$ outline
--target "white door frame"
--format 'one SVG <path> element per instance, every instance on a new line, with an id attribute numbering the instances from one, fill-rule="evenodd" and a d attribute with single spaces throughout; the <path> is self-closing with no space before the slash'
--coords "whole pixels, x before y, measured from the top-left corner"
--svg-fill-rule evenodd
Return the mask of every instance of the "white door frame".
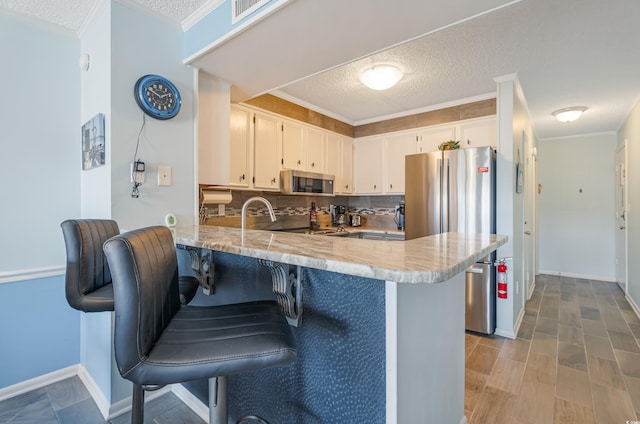
<path id="1" fill-rule="evenodd" d="M 616 216 L 615 221 L 615 275 L 616 281 L 626 295 L 628 288 L 628 220 L 628 190 L 627 171 L 628 167 L 627 146 L 627 140 L 625 139 L 622 145 L 616 150 L 615 171 L 616 178 L 615 185 L 615 212 Z M 621 272 L 623 273 L 622 278 L 619 277 Z M 620 263 L 620 258 L 622 258 L 622 266 Z M 625 240 L 620 240 L 621 236 Z"/>

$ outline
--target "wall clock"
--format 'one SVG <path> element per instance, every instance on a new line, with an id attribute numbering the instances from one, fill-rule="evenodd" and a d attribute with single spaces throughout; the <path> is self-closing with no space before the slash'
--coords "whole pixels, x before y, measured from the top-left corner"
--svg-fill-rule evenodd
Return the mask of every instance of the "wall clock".
<path id="1" fill-rule="evenodd" d="M 181 106 L 181 99 L 179 91 L 176 86 L 167 79 L 161 76 L 151 74 L 140 77 L 136 83 L 134 89 L 134 96 L 139 107 L 147 114 L 155 119 L 164 120 L 171 119 L 177 115 Z"/>

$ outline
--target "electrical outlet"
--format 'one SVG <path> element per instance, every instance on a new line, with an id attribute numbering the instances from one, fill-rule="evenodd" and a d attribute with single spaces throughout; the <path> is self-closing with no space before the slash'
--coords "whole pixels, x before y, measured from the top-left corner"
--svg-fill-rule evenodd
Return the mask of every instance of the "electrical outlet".
<path id="1" fill-rule="evenodd" d="M 171 186 L 172 184 L 172 168 L 169 166 L 158 166 L 158 186 Z"/>

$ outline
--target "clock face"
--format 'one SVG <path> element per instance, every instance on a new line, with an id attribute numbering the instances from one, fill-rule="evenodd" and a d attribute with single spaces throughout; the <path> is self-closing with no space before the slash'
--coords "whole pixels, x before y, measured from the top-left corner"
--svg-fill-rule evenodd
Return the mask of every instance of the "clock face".
<path id="1" fill-rule="evenodd" d="M 164 120 L 172 118 L 178 114 L 181 104 L 181 100 L 179 91 L 170 81 L 163 77 L 156 75 L 147 75 L 140 78 L 136 83 L 134 90 L 134 95 L 137 102 L 141 109 L 150 116 L 157 119 Z"/>

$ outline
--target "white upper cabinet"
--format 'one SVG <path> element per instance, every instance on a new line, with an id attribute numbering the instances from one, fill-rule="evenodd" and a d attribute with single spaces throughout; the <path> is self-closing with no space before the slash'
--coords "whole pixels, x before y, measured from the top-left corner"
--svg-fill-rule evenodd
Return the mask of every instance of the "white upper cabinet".
<path id="1" fill-rule="evenodd" d="M 236 106 L 232 106 L 230 112 L 230 136 L 229 185 L 240 187 L 249 187 L 251 177 L 250 172 L 250 149 L 252 137 L 251 136 L 252 127 L 251 123 L 252 115 L 251 111 Z"/>
<path id="2" fill-rule="evenodd" d="M 353 150 L 353 143 L 351 139 L 335 133 L 327 133 L 326 142 L 326 172 L 331 175 L 335 175 L 334 192 L 337 194 L 349 194 L 353 192 L 352 170 Z"/>
<path id="3" fill-rule="evenodd" d="M 360 140 L 354 142 L 355 190 L 357 194 L 382 194 L 383 190 L 383 161 L 382 159 L 383 155 L 384 139 L 381 137 L 374 137 L 366 139 Z"/>
<path id="4" fill-rule="evenodd" d="M 279 119 L 273 116 L 255 111 L 254 116 L 254 169 L 253 186 L 258 189 L 275 190 L 279 190 L 280 182 L 280 161 L 281 127 Z"/>
<path id="5" fill-rule="evenodd" d="M 353 140 L 348 138 L 342 138 L 342 155 L 341 166 L 340 193 L 346 194 L 350 194 L 354 192 L 353 173 Z"/>
<path id="6" fill-rule="evenodd" d="M 474 147 L 491 146 L 495 148 L 497 147 L 497 124 L 495 115 L 490 117 L 484 117 L 460 122 L 458 129 L 459 132 L 460 148 Z"/>
<path id="7" fill-rule="evenodd" d="M 389 194 L 403 194 L 405 191 L 405 155 L 416 153 L 416 146 L 415 137 L 412 133 L 387 136 L 385 142 L 386 180 L 384 191 Z"/>
<path id="8" fill-rule="evenodd" d="M 305 171 L 322 173 L 326 170 L 325 156 L 326 132 L 320 129 L 296 122 L 288 120 L 283 120 L 282 125 L 282 157 L 281 164 L 284 169 L 304 170 Z"/>
<path id="9" fill-rule="evenodd" d="M 304 148 L 304 136 L 305 128 L 300 124 L 292 121 L 284 120 L 281 125 L 282 133 L 282 167 L 286 169 L 302 170 L 306 170 L 306 152 Z"/>
<path id="10" fill-rule="evenodd" d="M 325 158 L 326 154 L 326 140 L 327 136 L 325 131 L 311 127 L 305 127 L 305 142 L 304 147 L 306 151 L 306 170 L 311 172 L 326 173 L 326 162 Z"/>
<path id="11" fill-rule="evenodd" d="M 438 146 L 442 143 L 451 140 L 457 140 L 456 135 L 456 126 L 451 124 L 445 124 L 432 127 L 429 127 L 419 130 L 416 136 L 417 146 L 416 153 L 424 153 L 436 151 L 438 150 Z"/>
<path id="12" fill-rule="evenodd" d="M 478 118 L 410 130 L 372 136 L 354 140 L 355 152 L 354 165 L 355 194 L 403 194 L 405 190 L 405 158 L 407 154 L 424 153 L 438 151 L 438 147 L 441 143 L 451 140 L 459 140 L 461 149 L 470 147 L 491 146 L 496 147 L 497 140 L 496 131 L 496 116 L 490 116 Z"/>

